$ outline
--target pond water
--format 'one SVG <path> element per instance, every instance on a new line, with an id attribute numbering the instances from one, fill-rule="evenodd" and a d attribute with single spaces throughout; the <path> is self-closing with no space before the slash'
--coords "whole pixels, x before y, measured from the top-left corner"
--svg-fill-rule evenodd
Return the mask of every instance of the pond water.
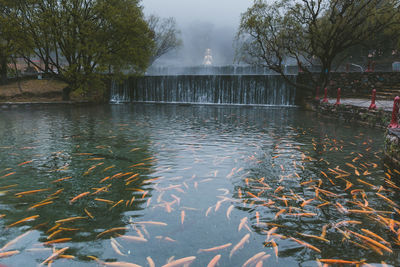
<path id="1" fill-rule="evenodd" d="M 55 253 L 52 266 L 95 266 L 117 262 L 133 263 L 143 266 L 162 266 L 180 259 L 192 266 L 206 266 L 213 258 L 222 266 L 242 266 L 247 260 L 256 255 L 247 266 L 320 266 L 332 259 L 359 261 L 375 266 L 386 265 L 400 266 L 398 230 L 400 221 L 398 206 L 400 189 L 396 184 L 396 170 L 382 164 L 383 131 L 324 118 L 297 108 L 128 104 L 80 107 L 66 106 L 22 107 L 0 112 L 0 257 L 0 263 L 7 266 L 35 266 L 53 261 L 49 257 Z"/>

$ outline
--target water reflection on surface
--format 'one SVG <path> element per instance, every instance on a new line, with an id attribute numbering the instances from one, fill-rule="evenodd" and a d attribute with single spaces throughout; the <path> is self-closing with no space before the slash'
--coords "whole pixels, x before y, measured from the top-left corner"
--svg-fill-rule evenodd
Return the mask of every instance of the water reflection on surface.
<path id="1" fill-rule="evenodd" d="M 256 253 L 263 252 L 272 256 L 256 259 L 253 265 L 263 258 L 265 266 L 318 266 L 316 259 L 344 259 L 379 264 L 383 261 L 394 266 L 399 264 L 397 243 L 398 215 L 395 206 L 400 192 L 389 178 L 395 181 L 396 170 L 387 168 L 381 163 L 383 131 L 317 118 L 315 114 L 293 108 L 283 109 L 256 107 L 181 106 L 176 105 L 141 105 L 137 104 L 83 107 L 30 107 L 1 112 L 0 128 L 0 246 L 25 233 L 23 237 L 0 252 L 19 250 L 17 255 L 0 259 L 0 263 L 13 266 L 29 263 L 33 266 L 42 262 L 52 254 L 51 246 L 58 248 L 70 247 L 65 253 L 76 258 L 59 258 L 54 262 L 54 266 L 67 266 L 98 265 L 90 256 L 98 257 L 101 261 L 131 262 L 148 267 L 147 257 L 151 257 L 158 267 L 169 261 L 191 256 L 197 257 L 191 266 L 206 266 L 213 257 L 220 253 L 219 266 L 240 266 Z M 394 251 L 390 253 L 357 235 L 370 236 L 360 229 L 367 229 L 391 243 L 378 242 Z M 249 233 L 249 241 L 232 253 L 233 247 Z M 211 252 L 197 250 L 215 247 L 229 243 L 233 245 Z M 33 220 L 16 223 L 33 215 Z M 61 221 L 72 217 L 71 221 Z M 61 243 L 50 244 L 55 240 Z"/>

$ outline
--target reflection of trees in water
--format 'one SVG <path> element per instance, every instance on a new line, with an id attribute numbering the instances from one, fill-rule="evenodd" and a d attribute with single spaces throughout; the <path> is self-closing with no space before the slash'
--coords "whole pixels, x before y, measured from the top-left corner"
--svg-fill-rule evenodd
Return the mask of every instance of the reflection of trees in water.
<path id="1" fill-rule="evenodd" d="M 139 212 L 145 208 L 145 203 L 152 195 L 151 183 L 142 184 L 154 171 L 153 155 L 149 150 L 149 137 L 136 130 L 135 123 L 140 123 L 127 118 L 119 118 L 120 122 L 109 116 L 96 119 L 99 114 L 81 116 L 79 110 L 74 112 L 66 111 L 65 119 L 62 123 L 66 128 L 50 137 L 54 142 L 49 142 L 45 140 L 36 147 L 15 160 L 19 163 L 27 159 L 35 159 L 32 164 L 24 166 L 14 166 L 15 175 L 5 180 L 0 181 L 0 187 L 12 184 L 19 184 L 15 187 L 11 188 L 9 193 L 0 197 L 2 207 L 0 214 L 6 215 L 1 222 L 3 226 L 1 244 L 5 243 L 15 237 L 15 231 L 18 227 L 25 232 L 28 227 L 42 231 L 43 237 L 39 240 L 43 242 L 50 241 L 45 238 L 55 231 L 50 229 L 57 225 L 56 221 L 72 217 L 80 216 L 88 218 L 59 224 L 61 228 L 73 228 L 64 230 L 50 239 L 72 238 L 71 242 L 87 242 L 94 241 L 99 233 L 105 230 L 117 227 L 123 227 L 129 224 L 128 212 L 130 217 L 140 216 Z M 92 195 L 85 196 L 70 205 L 70 199 L 84 192 L 94 192 L 99 188 L 109 186 L 107 191 Z M 27 222 L 8 230 L 4 227 L 31 215 L 40 215 L 35 221 Z M 14 197 L 15 193 L 47 188 L 50 190 L 27 195 L 20 198 Z M 46 199 L 54 203 L 31 210 L 26 209 Z M 103 178 L 117 174 L 118 173 L 133 173 L 119 178 L 110 179 L 100 183 Z M 51 181 L 70 176 L 73 178 L 55 183 Z M 95 198 L 105 199 L 113 202 L 113 204 L 96 201 Z M 130 184 L 126 185 L 126 179 L 137 173 Z M 34 157 L 34 155 L 46 151 L 54 151 L 51 153 Z M 99 239 L 108 238 L 116 233 L 100 237 Z M 90 212 L 93 218 L 89 218 L 84 209 Z M 112 206 L 122 200 L 120 204 L 111 209 Z M 104 172 L 103 170 L 114 165 L 114 167 Z M 92 155 L 80 154 L 81 153 L 93 153 Z M 136 164 L 140 164 L 135 167 L 128 167 Z M 132 148 L 138 148 L 131 153 Z M 51 195 L 59 191 L 56 196 Z M 124 233 L 118 230 L 119 235 Z M 89 160 L 94 158 L 99 160 Z"/>

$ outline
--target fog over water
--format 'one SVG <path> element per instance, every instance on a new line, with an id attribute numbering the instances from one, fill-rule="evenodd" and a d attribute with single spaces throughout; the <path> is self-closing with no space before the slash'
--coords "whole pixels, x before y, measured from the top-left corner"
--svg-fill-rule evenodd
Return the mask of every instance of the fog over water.
<path id="1" fill-rule="evenodd" d="M 211 48 L 214 66 L 233 64 L 234 53 L 233 41 L 240 22 L 240 15 L 248 9 L 252 4 L 253 0 L 220 0 L 216 1 L 206 0 L 199 1 L 191 0 L 144 0 L 142 3 L 146 15 L 155 14 L 163 18 L 169 17 L 173 17 L 177 20 L 178 27 L 181 32 L 181 38 L 183 41 L 183 45 L 179 50 L 172 52 L 156 61 L 154 65 L 163 66 L 180 66 L 184 65 L 189 66 L 202 65 L 206 48 Z"/>

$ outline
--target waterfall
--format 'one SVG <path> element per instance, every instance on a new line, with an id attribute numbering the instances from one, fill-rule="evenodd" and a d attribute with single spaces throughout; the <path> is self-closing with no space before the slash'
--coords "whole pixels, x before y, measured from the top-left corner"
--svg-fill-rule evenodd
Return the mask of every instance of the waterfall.
<path id="1" fill-rule="evenodd" d="M 289 106 L 295 104 L 295 97 L 296 91 L 295 87 L 290 85 L 280 75 L 179 75 L 177 76 L 152 76 L 136 77 L 130 78 L 122 82 L 112 81 L 110 102 L 114 103 L 129 102 L 149 102 L 172 103 L 190 103 L 213 104 L 232 104 L 255 105 L 270 105 Z M 297 79 L 294 75 L 290 79 Z"/>

